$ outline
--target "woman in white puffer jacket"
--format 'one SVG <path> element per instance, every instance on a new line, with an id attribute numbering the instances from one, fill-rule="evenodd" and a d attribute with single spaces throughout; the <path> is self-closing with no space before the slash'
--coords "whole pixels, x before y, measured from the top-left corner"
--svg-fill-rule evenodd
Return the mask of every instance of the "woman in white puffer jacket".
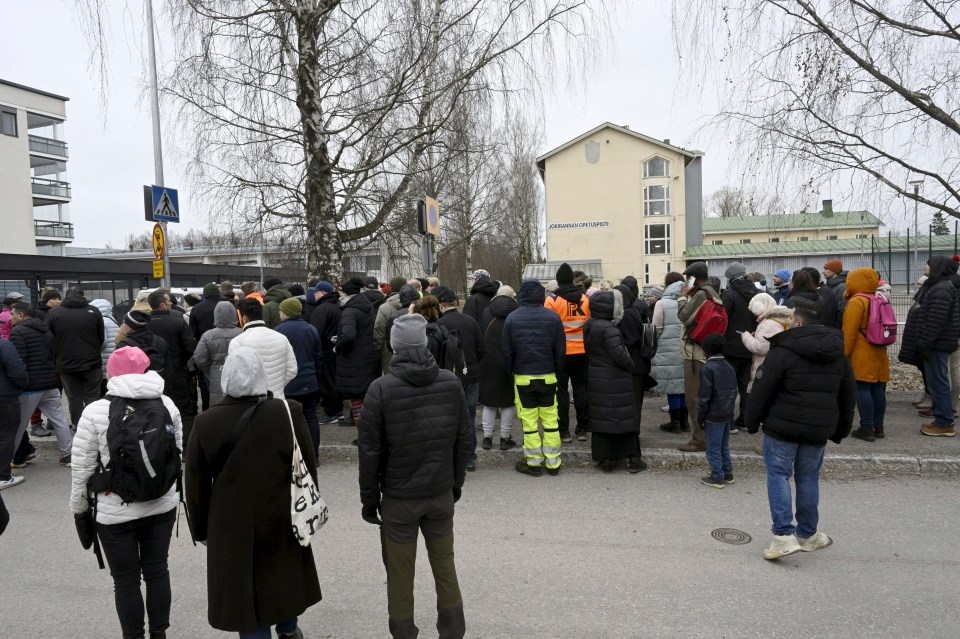
<path id="1" fill-rule="evenodd" d="M 168 627 L 171 596 L 167 558 L 170 540 L 177 513 L 178 495 L 174 486 L 159 499 L 141 502 L 123 503 L 120 497 L 111 493 L 97 493 L 97 533 L 114 581 L 116 606 L 124 638 L 144 637 L 144 603 L 140 588 L 141 573 L 147 588 L 147 611 L 151 639 L 164 639 Z M 177 448 L 183 450 L 181 416 L 174 402 L 162 394 L 164 382 L 157 372 L 147 370 L 150 360 L 139 348 L 121 347 L 114 352 L 107 364 L 108 379 L 107 383 L 108 397 L 88 405 L 84 410 L 73 441 L 70 509 L 75 515 L 86 513 L 90 506 L 87 499 L 87 484 L 95 472 L 99 460 L 105 467 L 110 460 L 107 436 L 109 421 L 110 395 L 131 399 L 160 399 L 171 416 Z"/>

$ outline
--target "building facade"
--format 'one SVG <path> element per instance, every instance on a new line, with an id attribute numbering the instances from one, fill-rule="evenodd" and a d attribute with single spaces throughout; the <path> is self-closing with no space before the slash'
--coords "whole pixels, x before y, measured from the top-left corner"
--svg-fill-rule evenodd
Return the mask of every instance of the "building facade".
<path id="1" fill-rule="evenodd" d="M 833 211 L 831 200 L 825 200 L 821 212 L 754 216 L 718 217 L 705 218 L 703 222 L 703 244 L 716 246 L 734 244 L 779 243 L 801 241 L 864 239 L 879 235 L 882 222 L 868 211 Z"/>
<path id="2" fill-rule="evenodd" d="M 0 205 L 3 211 L 3 231 L 0 235 L 0 253 L 35 254 L 38 247 L 54 247 L 46 250 L 56 252 L 73 240 L 73 227 L 69 220 L 70 185 L 67 179 L 68 148 L 64 138 L 65 104 L 68 98 L 0 79 Z"/>
<path id="3" fill-rule="evenodd" d="M 702 231 L 702 152 L 686 150 L 633 131 L 628 127 L 605 123 L 536 159 L 545 186 L 547 254 L 550 263 L 570 262 L 601 263 L 602 279 L 617 281 L 627 275 L 634 275 L 643 284 L 662 282 L 665 273 L 680 268 L 688 241 L 699 245 Z"/>

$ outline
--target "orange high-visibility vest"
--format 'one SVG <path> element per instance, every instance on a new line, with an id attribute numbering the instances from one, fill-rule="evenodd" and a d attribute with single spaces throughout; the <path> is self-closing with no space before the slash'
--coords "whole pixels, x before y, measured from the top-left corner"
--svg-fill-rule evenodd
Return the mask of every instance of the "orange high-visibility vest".
<path id="1" fill-rule="evenodd" d="M 585 294 L 581 294 L 580 303 L 573 303 L 555 294 L 546 296 L 544 306 L 558 314 L 563 324 L 566 342 L 566 355 L 573 355 L 585 354 L 583 329 L 586 322 L 590 318 L 589 299 Z"/>

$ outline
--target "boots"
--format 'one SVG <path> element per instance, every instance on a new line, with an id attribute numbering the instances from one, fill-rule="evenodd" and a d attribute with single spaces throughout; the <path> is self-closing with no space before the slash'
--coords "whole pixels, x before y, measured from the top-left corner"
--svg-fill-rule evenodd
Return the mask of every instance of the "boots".
<path id="1" fill-rule="evenodd" d="M 681 424 L 679 418 L 680 410 L 676 409 L 670 409 L 669 412 L 670 421 L 659 426 L 660 430 L 667 432 L 680 434 L 681 430 Z"/>
<path id="2" fill-rule="evenodd" d="M 923 397 L 919 400 L 911 403 L 919 409 L 923 409 L 932 407 L 932 399 L 929 394 L 925 393 Z"/>
<path id="3" fill-rule="evenodd" d="M 681 432 L 689 432 L 691 430 L 688 417 L 688 408 L 684 407 L 678 410 L 678 419 Z"/>

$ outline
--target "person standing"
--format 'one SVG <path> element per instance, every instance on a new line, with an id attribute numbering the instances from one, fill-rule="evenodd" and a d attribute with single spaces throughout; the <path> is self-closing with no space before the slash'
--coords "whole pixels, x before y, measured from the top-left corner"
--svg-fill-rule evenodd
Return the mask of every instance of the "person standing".
<path id="1" fill-rule="evenodd" d="M 584 345 L 583 328 L 590 315 L 590 300 L 581 288 L 574 283 L 574 272 L 567 263 L 562 263 L 555 274 L 558 286 L 555 292 L 546 298 L 545 306 L 557 314 L 561 320 L 565 336 L 565 344 L 566 352 L 564 365 L 556 371 L 558 387 L 559 422 L 561 441 L 565 443 L 572 442 L 569 425 L 570 397 L 568 385 L 572 384 L 574 405 L 577 419 L 576 434 L 579 441 L 586 441 L 590 418 L 587 388 L 588 363 Z"/>
<path id="2" fill-rule="evenodd" d="M 168 566 L 168 552 L 178 505 L 177 485 L 158 498 L 144 501 L 125 501 L 113 491 L 95 492 L 97 533 L 114 582 L 114 599 L 123 635 L 126 639 L 144 637 L 144 617 L 149 618 L 149 639 L 165 639 L 170 624 L 171 590 Z M 155 371 L 148 371 L 149 359 L 139 348 L 125 347 L 115 350 L 108 362 L 108 396 L 86 407 L 79 422 L 72 450 L 72 483 L 69 506 L 75 516 L 84 515 L 91 507 L 87 497 L 88 485 L 99 465 L 110 466 L 112 442 L 108 437 L 112 401 L 119 400 L 122 412 L 145 403 L 157 403 L 164 412 L 165 423 L 156 426 L 173 432 L 177 454 L 182 448 L 182 424 L 179 412 L 172 399 L 163 395 L 164 381 Z M 140 587 L 141 578 L 146 583 L 146 611 Z"/>
<path id="3" fill-rule="evenodd" d="M 960 307 L 957 290 L 952 277 L 957 273 L 958 262 L 946 257 L 936 256 L 927 261 L 924 273 L 928 278 L 918 295 L 919 350 L 923 363 L 928 389 L 933 401 L 933 421 L 922 426 L 921 431 L 923 435 L 951 437 L 955 436 L 954 419 L 950 394 L 949 363 L 950 354 L 957 349 L 960 336 Z"/>
<path id="4" fill-rule="evenodd" d="M 371 304 L 371 311 L 375 316 L 379 308 L 383 303 L 386 296 L 381 292 L 378 279 L 372 276 L 368 276 L 363 279 L 363 287 L 362 294 L 367 297 Z"/>
<path id="5" fill-rule="evenodd" d="M 776 304 L 775 300 L 767 293 L 759 292 L 750 302 L 750 311 L 756 316 L 758 324 L 756 331 L 752 333 L 745 332 L 740 335 L 743 344 L 752 355 L 752 363 L 747 393 L 750 393 L 757 371 L 762 364 L 770 348 L 769 338 L 788 329 L 792 318 L 792 310 Z"/>
<path id="6" fill-rule="evenodd" d="M 46 321 L 54 340 L 55 369 L 59 373 L 68 402 L 71 422 L 76 427 L 86 406 L 100 399 L 102 374 L 101 370 L 102 364 L 101 354 L 105 333 L 103 318 L 99 310 L 90 305 L 84 297 L 83 290 L 78 287 L 70 288 L 61 305 L 48 313 Z"/>
<path id="7" fill-rule="evenodd" d="M 30 379 L 25 365 L 14 346 L 5 340 L 0 340 L 0 490 L 15 486 L 26 480 L 23 476 L 14 476 L 11 471 L 14 454 L 22 438 L 20 433 L 21 417 L 21 407 L 19 399 L 23 389 L 29 385 Z"/>
<path id="8" fill-rule="evenodd" d="M 302 305 L 297 298 L 290 298 L 280 303 L 281 322 L 275 330 L 286 337 L 295 354 L 297 365 L 297 376 L 288 382 L 284 390 L 285 397 L 297 401 L 302 407 L 307 426 L 312 442 L 312 449 L 315 459 L 319 457 L 320 436 L 316 402 L 316 398 L 319 387 L 316 375 L 323 365 L 323 352 L 320 338 L 316 329 L 302 318 Z"/>
<path id="9" fill-rule="evenodd" d="M 497 292 L 500 287 L 500 283 L 491 279 L 488 273 L 481 269 L 474 272 L 475 281 L 470 291 L 470 295 L 466 301 L 463 308 L 463 314 L 474 319 L 479 324 L 482 320 L 484 311 L 488 308 L 492 300 L 497 294 Z"/>
<path id="10" fill-rule="evenodd" d="M 727 286 L 722 295 L 722 300 L 728 319 L 728 325 L 725 334 L 726 346 L 724 350 L 725 360 L 735 369 L 739 399 L 739 411 L 730 433 L 736 433 L 742 427 L 746 410 L 747 390 L 750 380 L 753 357 L 741 339 L 741 334 L 754 332 L 757 328 L 757 321 L 749 306 L 751 301 L 760 291 L 746 278 L 747 270 L 743 263 L 735 262 L 726 269 Z"/>
<path id="11" fill-rule="evenodd" d="M 819 300 L 823 316 L 823 325 L 828 326 L 835 326 L 842 329 L 842 326 L 837 323 L 837 303 L 833 292 L 822 280 L 820 272 L 813 267 L 804 267 L 799 269 L 809 275 L 819 296 Z"/>
<path id="12" fill-rule="evenodd" d="M 219 286 L 215 283 L 207 283 L 203 288 L 203 300 L 199 303 L 192 307 L 189 316 L 189 321 L 190 329 L 195 339 L 198 343 L 203 334 L 215 327 L 215 310 L 222 298 Z"/>
<path id="13" fill-rule="evenodd" d="M 658 339 L 656 353 L 651 363 L 651 375 L 657 382 L 656 391 L 667 396 L 670 421 L 660 425 L 660 430 L 667 432 L 678 433 L 690 431 L 685 393 L 683 349 L 681 345 L 683 326 L 678 317 L 678 299 L 683 286 L 683 275 L 675 273 L 668 273 L 665 279 L 665 288 L 659 301 L 654 307 L 653 320 Z"/>
<path id="14" fill-rule="evenodd" d="M 514 290 L 508 286 L 501 286 L 497 293 L 483 313 L 481 327 L 483 331 L 485 346 L 485 354 L 480 366 L 480 386 L 478 400 L 483 407 L 481 418 L 483 433 L 482 447 L 486 450 L 492 449 L 495 426 L 498 410 L 500 419 L 499 449 L 503 451 L 515 448 L 516 444 L 512 436 L 512 426 L 516 412 L 513 379 L 507 370 L 502 344 L 503 329 L 507 317 L 518 308 Z"/>
<path id="15" fill-rule="evenodd" d="M 733 424 L 738 393 L 738 381 L 737 372 L 724 356 L 726 341 L 724 336 L 714 333 L 705 337 L 702 343 L 707 360 L 701 371 L 701 379 L 699 391 L 698 416 L 705 433 L 707 444 L 706 456 L 710 467 L 710 474 L 701 478 L 700 483 L 706 486 L 722 489 L 728 484 L 734 484 L 732 461 L 729 448 L 729 434 Z"/>
<path id="16" fill-rule="evenodd" d="M 343 419 L 343 399 L 336 387 L 336 355 L 335 348 L 341 316 L 338 293 L 331 282 L 321 281 L 316 284 L 316 307 L 311 314 L 310 323 L 318 331 L 323 351 L 323 367 L 318 372 L 319 400 L 325 415 L 319 418 L 319 423 L 324 424 L 332 423 Z"/>
<path id="17" fill-rule="evenodd" d="M 376 315 L 374 323 L 374 344 L 376 352 L 380 355 L 381 369 L 382 373 L 386 374 L 389 368 L 389 364 L 392 357 L 392 353 L 387 342 L 387 326 L 390 320 L 401 313 L 406 313 L 407 309 L 401 304 L 400 293 L 402 287 L 406 285 L 406 280 L 401 277 L 393 277 L 390 282 L 391 292 L 376 311 Z"/>
<path id="18" fill-rule="evenodd" d="M 591 299 L 591 316 L 584 327 L 585 349 L 588 359 L 588 387 L 591 424 L 591 451 L 593 459 L 605 473 L 612 472 L 618 460 L 627 459 L 629 472 L 639 472 L 641 457 L 638 441 L 639 424 L 636 410 L 632 374 L 634 363 L 628 352 L 618 325 L 623 317 L 623 299 L 620 290 L 595 292 Z"/>
<path id="19" fill-rule="evenodd" d="M 18 291 L 10 294 L 2 300 L 2 308 L 0 308 L 0 340 L 8 340 L 12 329 L 12 310 L 14 306 L 22 301 L 23 297 Z"/>
<path id="20" fill-rule="evenodd" d="M 48 289 L 43 292 L 40 302 L 37 308 L 37 312 L 36 317 L 42 321 L 46 321 L 46 316 L 49 311 L 59 306 L 62 301 L 62 295 L 57 289 Z"/>
<path id="21" fill-rule="evenodd" d="M 112 307 L 107 299 L 96 299 L 90 302 L 101 314 L 104 327 L 104 340 L 101 350 L 101 371 L 105 381 L 106 371 L 106 364 L 110 356 L 114 351 L 116 347 L 116 339 L 119 332 L 119 326 L 113 316 L 112 311 Z M 105 394 L 105 383 L 102 382 L 101 394 Z"/>
<path id="22" fill-rule="evenodd" d="M 296 356 L 287 338 L 266 326 L 262 319 L 262 306 L 256 299 L 246 298 L 240 304 L 239 308 L 243 324 L 242 332 L 231 340 L 228 349 L 228 354 L 236 348 L 245 346 L 252 348 L 260 354 L 266 375 L 267 387 L 275 398 L 283 399 L 286 385 L 297 376 L 298 369 Z"/>
<path id="23" fill-rule="evenodd" d="M 779 269 L 773 276 L 774 290 L 772 294 L 778 304 L 784 304 L 790 293 L 789 280 L 790 282 L 790 271 L 786 269 Z"/>
<path id="24" fill-rule="evenodd" d="M 264 280 L 263 285 L 264 292 L 262 300 L 263 309 L 262 314 L 264 324 L 269 328 L 274 328 L 280 323 L 279 310 L 279 303 L 293 296 L 287 291 L 282 280 L 276 277 L 272 277 Z"/>
<path id="25" fill-rule="evenodd" d="M 695 327 L 695 320 L 700 307 L 709 300 L 719 301 L 717 293 L 709 283 L 707 265 L 703 262 L 695 262 L 682 274 L 692 280 L 692 286 L 688 284 L 687 288 L 678 302 L 678 318 L 684 327 L 681 348 L 684 359 L 684 378 L 687 409 L 692 422 L 693 429 L 691 441 L 678 447 L 683 452 L 697 452 L 706 450 L 705 436 L 697 410 L 699 399 L 700 372 L 706 360 L 706 356 L 701 345 L 693 341 L 689 336 Z"/>
<path id="26" fill-rule="evenodd" d="M 558 315 L 544 305 L 546 295 L 543 287 L 536 279 L 523 280 L 518 294 L 519 308 L 507 317 L 503 328 L 502 347 L 508 371 L 513 375 L 517 410 L 524 432 L 524 458 L 518 461 L 516 467 L 517 472 L 535 477 L 541 476 L 544 465 L 549 475 L 559 475 L 561 463 L 561 441 L 558 411 L 558 373 L 565 364 L 565 329 Z M 539 431 L 542 423 L 543 435 Z"/>
<path id="27" fill-rule="evenodd" d="M 454 504 L 460 499 L 471 448 L 473 426 L 469 422 L 462 384 L 452 372 L 441 369 L 427 349 L 426 319 L 417 313 L 396 318 L 390 336 L 394 356 L 391 362 L 391 373 L 372 382 L 362 409 L 358 437 L 360 494 L 364 521 L 380 526 L 382 554 L 387 576 L 389 630 L 393 639 L 415 639 L 419 631 L 414 620 L 414 577 L 418 532 L 422 530 L 434 578 L 437 596 L 439 639 L 460 639 L 466 634 L 463 604 L 454 561 Z"/>
<path id="28" fill-rule="evenodd" d="M 188 439 L 197 411 L 196 393 L 191 391 L 188 362 L 192 357 L 196 346 L 196 342 L 188 324 L 180 311 L 174 309 L 170 295 L 166 289 L 158 288 L 147 297 L 151 310 L 149 325 L 150 332 L 164 340 L 167 347 L 167 356 L 169 360 L 169 371 L 164 377 L 169 384 L 164 393 L 175 402 L 182 417 L 184 436 Z"/>
<path id="29" fill-rule="evenodd" d="M 222 301 L 217 303 L 214 312 L 214 328 L 207 331 L 202 335 L 194 352 L 194 361 L 196 365 L 209 379 L 210 405 L 220 402 L 224 397 L 221 387 L 222 371 L 229 349 L 230 342 L 242 332 L 238 325 L 238 321 L 236 309 L 230 301 Z"/>
<path id="30" fill-rule="evenodd" d="M 355 276 L 341 286 L 341 314 L 336 347 L 336 390 L 351 402 L 351 423 L 346 425 L 358 426 L 360 413 L 368 387 L 380 374 L 380 360 L 373 343 L 373 324 L 374 320 L 373 305 L 369 297 L 364 294 L 364 282 Z"/>
<path id="31" fill-rule="evenodd" d="M 842 261 L 838 259 L 833 259 L 826 262 L 823 267 L 823 272 L 825 284 L 834 295 L 836 303 L 835 305 L 836 315 L 834 326 L 841 329 L 843 325 L 843 316 L 846 306 L 848 298 L 845 294 L 848 272 L 844 271 Z"/>
<path id="32" fill-rule="evenodd" d="M 754 381 L 746 417 L 746 426 L 750 433 L 757 433 L 762 422 L 764 432 L 763 455 L 766 468 L 767 489 L 774 538 L 763 554 L 764 559 L 775 560 L 800 551 L 812 551 L 831 545 L 831 538 L 819 530 L 819 477 L 827 440 L 838 444 L 850 433 L 856 399 L 856 386 L 850 362 L 843 354 L 843 336 L 833 328 L 821 326 L 817 305 L 799 299 L 795 305 L 791 329 L 770 338 L 772 346 Z M 796 492 L 796 507 L 794 511 L 789 479 L 793 475 Z"/>
<path id="33" fill-rule="evenodd" d="M 293 447 L 290 422 L 313 482 L 317 482 L 317 470 L 310 437 L 299 403 L 289 402 L 290 418 L 281 398 L 269 398 L 262 357 L 250 347 L 232 348 L 222 368 L 221 389 L 226 397 L 198 416 L 185 456 L 185 497 L 194 540 L 205 544 L 207 553 L 208 621 L 213 628 L 240 633 L 240 638 L 269 639 L 274 625 L 280 639 L 303 639 L 297 619 L 305 610 L 322 599 L 312 548 L 301 546 L 291 531 L 290 482 Z M 237 435 L 236 430 L 246 417 L 247 421 Z"/>
<path id="34" fill-rule="evenodd" d="M 852 436 L 870 442 L 884 437 L 884 423 L 886 404 L 885 389 L 890 377 L 887 347 L 870 343 L 866 338 L 872 300 L 876 296 L 880 273 L 870 268 L 860 268 L 849 272 L 846 281 L 847 304 L 844 313 L 843 327 L 844 351 L 851 363 L 857 387 L 857 404 L 860 417 L 860 427 L 852 432 Z"/>
<path id="35" fill-rule="evenodd" d="M 628 470 L 639 472 L 647 468 L 647 464 L 642 458 L 642 452 L 639 440 L 639 430 L 642 423 L 642 408 L 645 391 L 657 384 L 650 376 L 652 367 L 650 347 L 656 348 L 655 336 L 650 334 L 651 330 L 655 331 L 652 321 L 652 313 L 645 299 L 637 297 L 640 293 L 638 281 L 632 276 L 627 276 L 614 288 L 619 291 L 623 297 L 624 313 L 618 327 L 633 364 L 631 375 L 634 399 L 633 403 L 635 412 L 637 427 L 637 452 L 632 461 L 628 460 Z"/>

